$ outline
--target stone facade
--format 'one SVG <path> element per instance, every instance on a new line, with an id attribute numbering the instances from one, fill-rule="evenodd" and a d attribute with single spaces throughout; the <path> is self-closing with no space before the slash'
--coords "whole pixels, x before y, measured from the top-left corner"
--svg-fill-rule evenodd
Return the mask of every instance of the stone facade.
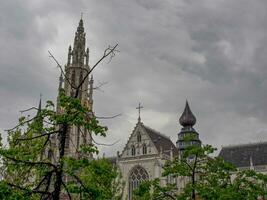
<path id="1" fill-rule="evenodd" d="M 175 146 L 168 137 L 146 126 L 140 121 L 138 121 L 123 150 L 121 154 L 118 154 L 117 163 L 122 174 L 122 178 L 125 184 L 123 195 L 123 199 L 132 199 L 132 192 L 142 181 L 147 180 L 151 180 L 156 178 L 160 178 L 161 184 L 165 185 L 168 180 L 161 176 L 163 169 L 164 163 L 168 160 L 173 159 L 174 156 L 178 156 L 178 152 Z"/>
<path id="2" fill-rule="evenodd" d="M 159 178 L 162 186 L 169 182 L 177 184 L 178 191 L 183 188 L 188 181 L 186 178 L 179 177 L 175 179 L 168 177 L 162 177 L 163 167 L 166 161 L 182 155 L 183 150 L 190 145 L 201 145 L 199 135 L 193 127 L 196 123 L 196 119 L 190 109 L 187 101 L 184 111 L 179 121 L 183 128 L 178 134 L 178 138 L 175 147 L 170 138 L 144 125 L 139 116 L 138 121 L 131 134 L 122 152 L 117 154 L 116 158 L 111 158 L 112 162 L 118 166 L 121 172 L 123 181 L 125 184 L 123 191 L 123 200 L 131 200 L 133 190 L 143 181 Z M 69 46 L 67 62 L 65 66 L 65 77 L 61 75 L 59 79 L 59 90 L 63 88 L 68 96 L 76 96 L 74 88 L 84 81 L 78 94 L 78 97 L 83 105 L 87 107 L 90 111 L 89 116 L 93 116 L 93 78 L 84 77 L 90 71 L 89 60 L 89 49 L 85 47 L 86 39 L 83 24 L 83 20 L 81 19 L 75 35 L 73 47 Z M 236 166 L 240 169 L 247 168 L 251 168 L 262 172 L 267 173 L 267 162 L 266 158 L 267 147 L 267 143 L 263 144 L 238 146 L 233 148 L 227 147 L 223 148 L 220 154 L 226 160 L 236 164 L 245 163 L 241 166 Z M 90 144 L 92 141 L 90 134 L 85 131 L 83 127 L 78 127 L 74 126 L 69 129 L 65 149 L 66 155 L 78 158 L 82 156 L 79 151 L 81 144 Z M 49 158 L 56 157 L 58 152 L 56 150 L 58 140 L 56 136 L 51 136 L 51 145 L 45 152 Z M 188 136 L 193 136 L 191 142 L 183 139 Z M 64 112 L 58 103 L 57 108 L 57 112 Z M 139 106 L 139 114 L 140 116 L 140 104 Z"/>
<path id="3" fill-rule="evenodd" d="M 178 134 L 177 147 L 173 144 L 170 138 L 143 124 L 139 115 L 138 121 L 127 142 L 121 154 L 118 153 L 117 158 L 115 162 L 119 167 L 122 174 L 122 178 L 125 184 L 123 194 L 123 200 L 131 200 L 133 191 L 143 180 L 152 180 L 158 177 L 162 186 L 168 183 L 176 183 L 178 192 L 184 187 L 188 180 L 182 177 L 175 178 L 162 176 L 164 163 L 168 160 L 171 160 L 175 157 L 179 157 L 182 153 L 185 147 L 189 145 L 201 145 L 201 142 L 199 138 L 199 134 L 195 131 L 193 127 L 196 123 L 196 119 L 190 109 L 188 102 L 186 102 L 185 108 L 181 116 L 179 121 L 183 128 Z M 191 141 L 185 141 L 182 139 L 188 135 L 193 136 Z"/>

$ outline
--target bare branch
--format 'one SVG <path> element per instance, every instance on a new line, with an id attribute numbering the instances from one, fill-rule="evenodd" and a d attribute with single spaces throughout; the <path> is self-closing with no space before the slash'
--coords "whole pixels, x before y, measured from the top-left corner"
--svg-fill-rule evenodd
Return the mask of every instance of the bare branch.
<path id="1" fill-rule="evenodd" d="M 110 58 L 108 62 L 109 63 L 110 63 L 112 59 L 115 55 L 115 52 L 119 52 L 119 50 L 115 50 L 115 49 L 111 52 L 110 57 Z M 112 47 L 110 46 L 104 51 L 104 55 L 109 51 L 113 50 L 112 49 Z"/>
<path id="2" fill-rule="evenodd" d="M 48 121 L 43 119 L 43 123 L 44 122 L 51 125 L 55 126 L 57 124 L 54 124 Z"/>
<path id="3" fill-rule="evenodd" d="M 52 134 L 58 133 L 60 131 L 57 131 L 59 130 L 47 133 L 42 134 L 34 137 L 28 138 L 20 138 L 16 139 L 16 141 L 20 141 L 31 140 L 42 137 L 51 135 Z"/>
<path id="4" fill-rule="evenodd" d="M 89 75 L 100 62 L 108 56 L 111 55 L 113 57 L 115 56 L 115 52 L 117 51 L 116 49 L 118 45 L 117 43 L 114 47 L 110 47 L 110 46 L 104 51 L 104 55 L 98 60 L 85 76 L 82 81 L 81 81 L 76 89 L 75 99 L 76 98 L 78 97 L 79 89 L 85 81 L 86 79 Z"/>
<path id="5" fill-rule="evenodd" d="M 42 182 L 43 184 L 45 180 L 51 178 L 52 175 L 54 171 L 53 169 L 52 171 L 48 172 L 39 183 L 33 190 L 38 190 L 42 184 Z"/>
<path id="6" fill-rule="evenodd" d="M 11 131 L 21 126 L 23 126 L 23 125 L 32 121 L 37 118 L 35 117 L 34 117 L 30 119 L 22 122 L 17 125 L 14 127 L 10 129 L 6 129 L 5 131 Z"/>
<path id="7" fill-rule="evenodd" d="M 93 142 L 98 145 L 105 146 L 112 146 L 118 143 L 120 140 L 118 140 L 113 143 L 109 144 L 96 142 L 93 138 L 94 137 L 91 137 Z"/>
<path id="8" fill-rule="evenodd" d="M 50 140 L 50 135 L 48 135 L 46 140 L 43 145 L 42 148 L 46 148 L 45 147 Z"/>
<path id="9" fill-rule="evenodd" d="M 57 169 L 57 166 L 51 163 L 47 162 L 37 162 L 25 161 L 13 158 L 8 156 L 3 156 L 6 158 L 15 162 L 20 163 L 21 163 L 32 166 L 37 165 L 42 165 L 40 166 L 45 165 L 50 166 L 54 168 L 55 169 Z"/>
<path id="10" fill-rule="evenodd" d="M 86 190 L 87 190 L 87 188 L 84 184 L 80 179 L 79 177 L 73 174 L 72 177 L 75 178 L 78 183 Z"/>
<path id="11" fill-rule="evenodd" d="M 48 191 L 50 186 L 53 173 L 53 171 L 49 177 L 48 177 L 46 186 L 45 191 L 47 192 Z M 48 197 L 45 199 L 49 199 L 49 195 Z"/>
<path id="12" fill-rule="evenodd" d="M 182 162 L 185 164 L 186 164 L 191 171 L 193 170 L 192 166 L 186 161 Z"/>
<path id="13" fill-rule="evenodd" d="M 39 109 L 35 107 L 33 107 L 23 110 L 21 110 L 20 113 L 29 112 L 27 111 L 34 110 L 39 110 Z"/>
<path id="14" fill-rule="evenodd" d="M 101 90 L 101 87 L 104 85 L 108 84 L 108 82 L 99 82 L 99 84 L 95 87 L 93 87 L 93 90 L 98 90 L 103 92 L 103 90 Z M 87 89 L 81 91 L 83 92 L 87 91 L 91 88 L 88 87 Z"/>
<path id="15" fill-rule="evenodd" d="M 37 190 L 31 190 L 17 185 L 7 182 L 8 185 L 12 187 L 14 187 L 21 190 L 26 191 L 31 194 L 32 193 L 46 194 L 51 196 L 51 193 L 49 192 Z"/>
<path id="16" fill-rule="evenodd" d="M 72 199 L 68 189 L 66 185 L 62 179 L 62 184 L 65 189 L 67 192 L 69 199 L 70 200 Z"/>
<path id="17" fill-rule="evenodd" d="M 50 57 L 55 61 L 57 65 L 60 69 L 60 70 L 64 77 L 71 86 L 72 88 L 76 88 L 75 87 L 73 84 L 72 85 L 70 81 L 64 72 L 63 67 L 61 66 L 57 60 L 50 51 L 48 51 L 49 55 L 49 57 Z"/>
<path id="18" fill-rule="evenodd" d="M 100 88 L 104 85 L 108 84 L 108 82 L 99 82 L 99 84 L 95 87 L 92 88 L 95 90 L 100 90 Z"/>
<path id="19" fill-rule="evenodd" d="M 104 116 L 106 117 L 100 116 L 102 117 L 98 116 L 94 116 L 98 119 L 112 119 L 120 116 L 123 114 L 116 114 L 118 115 L 108 116 Z"/>
<path id="20" fill-rule="evenodd" d="M 109 144 L 96 142 L 92 136 L 91 137 L 92 141 L 96 144 L 98 145 L 107 146 L 112 146 L 119 142 L 121 140 L 118 140 L 113 143 Z M 81 132 L 83 137 L 85 137 L 85 134 L 80 128 L 79 126 L 79 131 Z"/>

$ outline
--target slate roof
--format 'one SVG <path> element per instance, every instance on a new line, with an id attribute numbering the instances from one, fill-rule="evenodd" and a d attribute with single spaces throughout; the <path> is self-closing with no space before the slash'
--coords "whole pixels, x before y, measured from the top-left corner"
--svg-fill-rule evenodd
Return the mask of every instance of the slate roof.
<path id="1" fill-rule="evenodd" d="M 232 163 L 233 164 L 237 167 L 249 167 L 251 164 L 251 160 L 253 164 L 253 166 L 263 165 L 267 165 L 267 142 L 263 142 L 261 143 L 247 144 L 231 146 L 223 147 L 219 154 L 219 156 L 223 158 L 227 161 Z"/>
<path id="2" fill-rule="evenodd" d="M 158 151 L 159 152 L 161 151 L 161 147 L 164 154 L 170 155 L 170 151 L 172 147 L 173 150 L 173 156 L 178 155 L 178 149 L 176 147 L 168 137 L 160 133 L 153 129 L 142 124 L 142 126 L 145 130 L 151 139 Z"/>

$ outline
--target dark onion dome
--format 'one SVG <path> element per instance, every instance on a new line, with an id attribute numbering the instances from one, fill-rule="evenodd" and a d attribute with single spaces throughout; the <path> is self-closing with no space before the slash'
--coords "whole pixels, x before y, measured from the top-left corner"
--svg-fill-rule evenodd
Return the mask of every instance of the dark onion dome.
<path id="1" fill-rule="evenodd" d="M 187 100 L 186 103 L 185 108 L 179 120 L 180 124 L 184 127 L 186 127 L 190 126 L 190 127 L 194 126 L 196 122 L 196 118 L 192 112 L 189 106 L 189 105 Z"/>

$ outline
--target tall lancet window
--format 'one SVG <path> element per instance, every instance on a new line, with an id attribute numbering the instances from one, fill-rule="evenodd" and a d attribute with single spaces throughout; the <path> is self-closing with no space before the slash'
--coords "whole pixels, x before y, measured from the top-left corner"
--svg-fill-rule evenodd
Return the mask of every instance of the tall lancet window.
<path id="1" fill-rule="evenodd" d="M 48 158 L 51 162 L 53 156 L 53 152 L 50 148 L 48 151 Z"/>
<path id="2" fill-rule="evenodd" d="M 80 73 L 79 84 L 82 82 L 83 78 L 83 72 L 81 71 Z"/>
<path id="3" fill-rule="evenodd" d="M 79 80 L 78 85 L 82 82 L 83 78 L 83 74 L 81 69 Z M 82 86 L 79 92 L 79 97 L 81 100 L 83 90 L 83 86 Z"/>
<path id="4" fill-rule="evenodd" d="M 130 174 L 129 179 L 129 200 L 132 200 L 133 192 L 140 184 L 142 182 L 149 179 L 148 173 L 147 172 L 144 168 L 140 166 L 137 166 L 133 168 Z"/>
<path id="5" fill-rule="evenodd" d="M 141 142 L 141 136 L 140 132 L 138 132 L 137 137 L 137 141 L 140 142 Z"/>
<path id="6" fill-rule="evenodd" d="M 134 145 L 132 145 L 131 148 L 131 155 L 134 156 L 135 156 L 136 150 Z"/>
<path id="7" fill-rule="evenodd" d="M 147 148 L 146 144 L 143 144 L 142 151 L 144 155 L 147 154 Z"/>
<path id="8" fill-rule="evenodd" d="M 76 73 L 75 75 L 75 70 L 73 70 L 71 78 L 71 82 L 74 87 L 75 85 L 75 79 Z"/>

